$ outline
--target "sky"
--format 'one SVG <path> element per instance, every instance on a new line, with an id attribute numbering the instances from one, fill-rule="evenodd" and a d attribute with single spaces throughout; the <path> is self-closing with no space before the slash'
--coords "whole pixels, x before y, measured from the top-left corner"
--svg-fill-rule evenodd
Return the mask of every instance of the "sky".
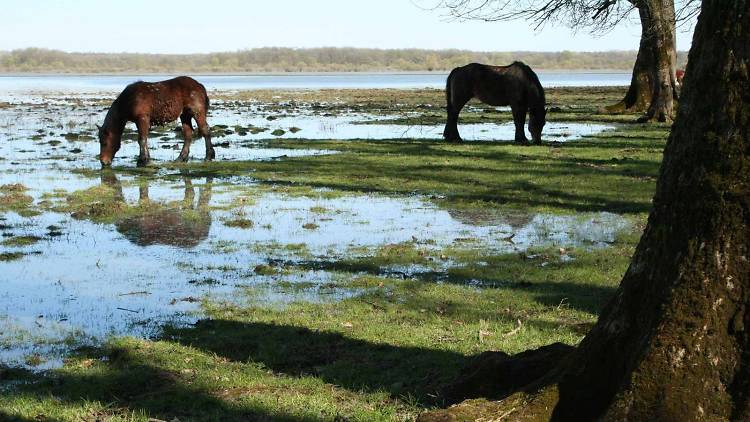
<path id="1" fill-rule="evenodd" d="M 240 50 L 261 47 L 337 47 L 459 49 L 479 51 L 584 51 L 637 50 L 641 31 L 635 15 L 613 31 L 602 36 L 592 36 L 585 31 L 574 33 L 564 27 L 548 27 L 536 31 L 525 21 L 502 22 L 456 21 L 447 17 L 445 10 L 428 10 L 423 7 L 435 4 L 435 0 L 202 0 L 2 0 L 4 18 L 0 30 L 0 50 L 37 47 L 76 52 L 200 53 Z M 689 50 L 692 33 L 680 31 L 678 35 L 678 50 Z"/>

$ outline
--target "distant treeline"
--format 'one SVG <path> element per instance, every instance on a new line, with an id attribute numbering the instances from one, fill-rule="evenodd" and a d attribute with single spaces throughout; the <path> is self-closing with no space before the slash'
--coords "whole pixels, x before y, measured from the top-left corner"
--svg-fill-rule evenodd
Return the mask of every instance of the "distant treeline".
<path id="1" fill-rule="evenodd" d="M 347 48 L 314 48 L 304 49 L 282 48 L 261 48 L 231 52 L 199 54 L 84 53 L 69 53 L 61 51 L 35 48 L 0 52 L 0 72 L 101 73 L 162 73 L 303 72 L 392 71 L 443 71 L 471 62 L 479 62 L 491 64 L 507 64 L 515 60 L 520 60 L 537 69 L 578 70 L 630 70 L 636 58 L 636 51 L 582 52 L 476 52 L 464 50 L 382 49 Z M 678 63 L 683 64 L 686 60 L 686 53 L 679 53 Z"/>

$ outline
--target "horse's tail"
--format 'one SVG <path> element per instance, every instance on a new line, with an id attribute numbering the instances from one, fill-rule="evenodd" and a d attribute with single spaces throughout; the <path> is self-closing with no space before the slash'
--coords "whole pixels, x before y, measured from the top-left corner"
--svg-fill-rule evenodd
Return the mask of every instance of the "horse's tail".
<path id="1" fill-rule="evenodd" d="M 205 107 L 207 112 L 209 108 L 210 107 L 210 103 L 208 95 L 205 93 L 204 92 L 205 100 Z"/>
<path id="2" fill-rule="evenodd" d="M 449 112 L 453 105 L 453 79 L 456 72 L 459 68 L 454 68 L 450 73 L 446 81 L 446 88 L 445 88 L 447 108 Z"/>

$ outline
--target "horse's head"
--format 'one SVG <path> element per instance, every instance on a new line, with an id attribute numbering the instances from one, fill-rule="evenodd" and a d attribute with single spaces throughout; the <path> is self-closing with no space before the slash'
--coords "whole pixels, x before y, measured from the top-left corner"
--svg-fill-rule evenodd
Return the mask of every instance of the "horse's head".
<path id="1" fill-rule="evenodd" d="M 535 143 L 541 143 L 541 139 L 542 131 L 546 123 L 546 114 L 547 110 L 541 107 L 537 110 L 532 110 L 530 114 L 528 129 L 532 136 L 532 141 Z"/>
<path id="2" fill-rule="evenodd" d="M 105 127 L 98 127 L 98 136 L 100 144 L 100 151 L 99 158 L 102 166 L 110 166 L 116 153 L 120 148 L 120 137 L 115 135 L 112 130 L 106 127 L 106 124 Z"/>

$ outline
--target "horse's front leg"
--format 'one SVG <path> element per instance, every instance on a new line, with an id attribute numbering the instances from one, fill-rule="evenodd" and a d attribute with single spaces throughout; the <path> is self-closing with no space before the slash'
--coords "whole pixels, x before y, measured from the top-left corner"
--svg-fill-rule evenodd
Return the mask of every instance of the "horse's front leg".
<path id="1" fill-rule="evenodd" d="M 177 159 L 179 161 L 186 162 L 189 157 L 190 146 L 192 141 L 193 128 L 191 122 L 191 116 L 187 115 L 183 113 L 180 117 L 181 121 L 184 141 L 182 149 Z"/>
<path id="2" fill-rule="evenodd" d="M 140 117 L 136 122 L 139 137 L 138 140 L 140 149 L 139 156 L 137 163 L 138 166 L 143 166 L 147 165 L 150 161 L 150 156 L 148 146 L 148 135 L 150 128 L 150 120 L 146 117 Z"/>
<path id="3" fill-rule="evenodd" d="M 528 143 L 528 139 L 526 137 L 524 128 L 526 120 L 526 116 L 527 112 L 525 107 L 516 106 L 512 106 L 512 111 L 515 128 L 515 142 L 526 144 Z"/>

